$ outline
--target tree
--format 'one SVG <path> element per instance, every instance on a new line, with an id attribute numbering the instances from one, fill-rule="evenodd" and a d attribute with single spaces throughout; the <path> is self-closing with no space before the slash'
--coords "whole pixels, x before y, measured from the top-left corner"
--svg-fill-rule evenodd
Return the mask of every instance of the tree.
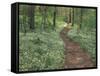
<path id="1" fill-rule="evenodd" d="M 82 23 L 83 17 L 83 9 L 81 7 L 80 13 L 81 11 L 80 22 L 80 29 L 82 27 Z"/>
<path id="2" fill-rule="evenodd" d="M 83 12 L 82 8 L 80 8 L 80 12 L 79 19 L 79 29 L 81 29 L 82 25 L 82 20 Z"/>
<path id="3" fill-rule="evenodd" d="M 29 16 L 29 23 L 31 31 L 34 31 L 35 27 L 35 6 L 34 5 L 30 5 L 29 8 L 29 14 L 28 12 Z"/>
<path id="4" fill-rule="evenodd" d="M 47 16 L 47 6 L 40 6 L 40 8 L 39 9 L 42 17 L 41 24 L 41 31 L 44 31 L 46 26 Z"/>
<path id="5" fill-rule="evenodd" d="M 56 23 L 56 12 L 57 8 L 55 6 L 54 8 L 53 19 L 53 28 L 55 31 Z"/>
<path id="6" fill-rule="evenodd" d="M 72 9 L 70 7 L 69 12 L 69 23 L 72 23 L 72 11 L 71 13 Z"/>
<path id="7" fill-rule="evenodd" d="M 71 19 L 72 21 L 71 16 L 71 8 L 68 9 L 68 13 L 67 20 L 68 24 L 72 22 Z"/>
<path id="8" fill-rule="evenodd" d="M 73 18 L 72 22 L 73 20 L 72 25 L 73 27 L 74 25 L 74 7 L 73 9 L 73 13 L 72 16 L 73 14 L 72 20 Z"/>

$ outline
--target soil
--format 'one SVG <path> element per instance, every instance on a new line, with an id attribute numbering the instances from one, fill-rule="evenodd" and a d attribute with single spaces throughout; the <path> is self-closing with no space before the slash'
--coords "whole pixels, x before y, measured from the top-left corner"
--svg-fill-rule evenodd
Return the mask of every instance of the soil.
<path id="1" fill-rule="evenodd" d="M 89 56 L 88 52 L 85 51 L 87 50 L 82 49 L 79 44 L 78 42 L 75 42 L 68 37 L 65 33 L 67 32 L 68 34 L 68 31 L 62 30 L 60 33 L 60 37 L 61 37 L 64 43 L 64 49 L 65 47 L 64 56 L 65 54 L 64 59 L 65 57 L 64 61 L 65 59 L 64 63 L 64 67 L 65 69 L 70 68 L 85 68 L 94 67 L 94 65 L 90 55 Z"/>

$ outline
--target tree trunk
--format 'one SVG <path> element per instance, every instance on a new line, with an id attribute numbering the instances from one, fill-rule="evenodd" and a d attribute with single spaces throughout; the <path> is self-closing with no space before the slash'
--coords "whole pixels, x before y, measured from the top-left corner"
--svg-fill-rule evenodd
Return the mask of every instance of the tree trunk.
<path id="1" fill-rule="evenodd" d="M 78 33 L 79 33 L 82 26 L 82 19 L 83 13 L 82 12 L 82 8 L 80 8 L 79 11 L 79 16 L 78 23 L 79 21 Z"/>
<path id="2" fill-rule="evenodd" d="M 44 27 L 45 30 L 46 26 L 46 22 L 47 10 L 46 5 L 44 8 L 43 18 L 44 22 L 43 21 Z"/>
<path id="3" fill-rule="evenodd" d="M 80 30 L 82 27 L 82 21 L 83 11 L 81 7 L 80 12 Z"/>
<path id="4" fill-rule="evenodd" d="M 56 7 L 54 7 L 54 11 L 53 18 L 53 30 L 55 30 L 56 24 Z"/>
<path id="5" fill-rule="evenodd" d="M 69 11 L 67 20 L 68 24 L 71 23 L 71 8 L 69 8 L 68 13 Z"/>
<path id="6" fill-rule="evenodd" d="M 73 20 L 72 25 L 73 27 L 74 25 L 74 7 L 73 9 L 73 13 L 72 22 Z"/>
<path id="7" fill-rule="evenodd" d="M 42 18 L 41 23 L 41 31 L 44 31 L 46 26 L 46 19 L 47 13 L 46 15 L 47 11 L 47 7 L 45 6 L 41 6 L 40 9 L 41 14 Z"/>
<path id="8" fill-rule="evenodd" d="M 69 23 L 73 22 L 70 20 L 72 20 L 71 17 L 71 7 L 69 10 Z"/>
<path id="9" fill-rule="evenodd" d="M 34 31 L 35 27 L 35 6 L 31 5 L 30 4 L 29 11 L 29 20 L 30 30 L 33 31 Z"/>

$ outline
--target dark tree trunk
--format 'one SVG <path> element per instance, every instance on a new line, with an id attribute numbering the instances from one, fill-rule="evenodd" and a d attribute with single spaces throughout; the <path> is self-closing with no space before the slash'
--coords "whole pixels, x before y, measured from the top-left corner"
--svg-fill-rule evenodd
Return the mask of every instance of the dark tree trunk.
<path id="1" fill-rule="evenodd" d="M 53 18 L 53 28 L 55 31 L 56 23 L 56 9 L 57 11 L 56 7 L 54 7 L 54 11 Z"/>
<path id="2" fill-rule="evenodd" d="M 69 11 L 67 20 L 68 24 L 71 23 L 71 8 L 69 8 L 68 13 Z"/>
<path id="3" fill-rule="evenodd" d="M 83 11 L 84 10 L 80 9 L 80 30 L 82 27 L 82 23 Z"/>
<path id="4" fill-rule="evenodd" d="M 73 22 L 70 20 L 72 20 L 71 17 L 72 19 L 71 14 L 71 7 L 69 10 L 69 23 Z"/>
<path id="5" fill-rule="evenodd" d="M 72 26 L 74 26 L 74 7 L 73 9 L 73 14 L 71 15 L 73 15 L 72 19 L 73 23 L 72 21 Z"/>
<path id="6" fill-rule="evenodd" d="M 29 23 L 31 31 L 34 31 L 35 27 L 35 6 L 31 5 L 29 7 Z"/>
<path id="7" fill-rule="evenodd" d="M 44 27 L 45 30 L 46 26 L 46 21 L 47 11 L 47 7 L 45 5 L 44 10 L 43 17 L 44 23 L 43 21 Z"/>

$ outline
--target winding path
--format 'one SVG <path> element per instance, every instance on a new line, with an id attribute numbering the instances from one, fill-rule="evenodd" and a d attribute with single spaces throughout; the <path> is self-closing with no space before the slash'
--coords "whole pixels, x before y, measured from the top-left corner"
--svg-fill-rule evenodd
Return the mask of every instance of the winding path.
<path id="1" fill-rule="evenodd" d="M 80 47 L 79 43 L 72 41 L 69 37 L 65 35 L 65 32 L 69 33 L 67 32 L 69 31 L 65 31 L 64 28 L 60 33 L 60 37 L 61 37 L 64 43 L 65 52 L 64 50 L 65 57 L 64 68 L 67 68 L 65 69 L 70 68 L 83 68 L 94 67 L 94 65 L 90 56 L 86 51 L 81 48 Z"/>

